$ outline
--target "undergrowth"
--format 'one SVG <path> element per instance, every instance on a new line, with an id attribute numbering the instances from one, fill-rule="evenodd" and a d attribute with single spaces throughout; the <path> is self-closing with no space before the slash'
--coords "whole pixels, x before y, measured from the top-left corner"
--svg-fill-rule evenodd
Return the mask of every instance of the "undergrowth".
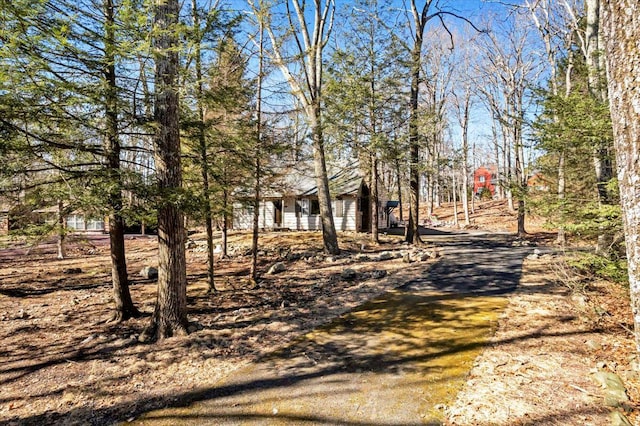
<path id="1" fill-rule="evenodd" d="M 610 258 L 591 252 L 568 252 L 554 263 L 554 267 L 557 278 L 565 285 L 573 291 L 582 293 L 588 290 L 589 284 L 596 280 L 606 280 L 621 285 L 628 285 L 628 276 L 626 259 L 622 258 Z"/>

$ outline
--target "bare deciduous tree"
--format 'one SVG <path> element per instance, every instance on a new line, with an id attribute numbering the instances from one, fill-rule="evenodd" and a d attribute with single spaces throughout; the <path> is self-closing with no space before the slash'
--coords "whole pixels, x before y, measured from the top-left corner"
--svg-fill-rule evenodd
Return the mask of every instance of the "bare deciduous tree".
<path id="1" fill-rule="evenodd" d="M 494 32 L 486 37 L 487 43 L 481 45 L 487 59 L 485 66 L 484 74 L 488 80 L 492 82 L 493 87 L 489 89 L 481 89 L 490 103 L 495 117 L 499 120 L 503 136 L 510 147 L 505 142 L 505 150 L 513 152 L 513 170 L 507 169 L 507 174 L 513 173 L 512 178 L 506 181 L 518 205 L 517 228 L 518 235 L 526 235 L 525 224 L 525 199 L 527 188 L 527 180 L 523 138 L 525 113 L 525 96 L 530 82 L 535 80 L 536 59 L 526 51 L 529 46 L 525 27 L 516 19 L 511 27 L 505 32 L 505 36 L 499 40 Z M 510 155 L 506 156 L 508 167 L 510 160 Z"/>
<path id="2" fill-rule="evenodd" d="M 287 82 L 292 93 L 302 107 L 310 128 L 313 149 L 314 165 L 323 236 L 324 250 L 328 253 L 337 255 L 340 251 L 332 211 L 325 155 L 322 109 L 323 79 L 323 52 L 331 33 L 335 9 L 335 0 L 313 0 L 309 9 L 307 2 L 302 0 L 287 0 L 285 17 L 286 23 L 281 33 L 277 33 L 278 27 L 272 20 L 272 14 L 266 14 L 270 19 L 265 19 L 264 26 L 271 48 L 267 53 L 271 60 L 279 69 Z M 264 14 L 265 3 L 249 0 L 249 4 L 256 15 Z M 287 57 L 288 47 L 292 46 L 294 53 Z"/>

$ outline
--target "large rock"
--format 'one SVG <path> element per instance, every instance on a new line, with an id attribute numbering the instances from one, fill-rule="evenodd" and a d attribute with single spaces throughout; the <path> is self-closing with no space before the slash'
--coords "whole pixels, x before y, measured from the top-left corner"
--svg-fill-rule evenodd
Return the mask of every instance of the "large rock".
<path id="1" fill-rule="evenodd" d="M 281 262 L 277 262 L 270 267 L 267 273 L 268 275 L 272 275 L 280 273 L 285 271 L 286 270 L 286 266 Z"/>
<path id="2" fill-rule="evenodd" d="M 391 253 L 387 251 L 381 252 L 378 258 L 379 261 L 384 261 L 394 259 L 394 255 Z"/>
<path id="3" fill-rule="evenodd" d="M 611 425 L 612 426 L 633 426 L 631 422 L 629 421 L 625 415 L 616 410 L 613 410 L 610 415 Z"/>
<path id="4" fill-rule="evenodd" d="M 385 270 L 375 270 L 371 272 L 371 277 L 374 279 L 379 279 L 383 278 L 387 275 L 387 271 Z"/>
<path id="5" fill-rule="evenodd" d="M 157 268 L 150 266 L 146 266 L 140 271 L 139 275 L 144 278 L 147 279 L 157 279 L 158 275 L 158 271 Z"/>
<path id="6" fill-rule="evenodd" d="M 349 268 L 347 268 L 342 271 L 341 276 L 342 279 L 350 281 L 355 280 L 357 276 L 357 272 L 353 269 Z"/>
<path id="7" fill-rule="evenodd" d="M 629 399 L 626 393 L 625 387 L 620 377 L 614 373 L 603 371 L 594 372 L 594 379 L 602 386 L 605 391 L 604 405 L 611 407 L 626 409 L 629 403 Z"/>
<path id="8" fill-rule="evenodd" d="M 432 254 L 433 253 L 429 252 L 424 251 L 426 252 L 421 252 L 418 257 L 417 257 L 419 261 L 424 262 L 428 261 L 433 258 Z"/>

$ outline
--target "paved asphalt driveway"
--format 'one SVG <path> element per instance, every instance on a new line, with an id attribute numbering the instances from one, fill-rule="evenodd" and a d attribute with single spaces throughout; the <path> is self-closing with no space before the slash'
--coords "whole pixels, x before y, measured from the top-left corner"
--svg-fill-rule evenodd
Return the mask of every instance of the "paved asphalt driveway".
<path id="1" fill-rule="evenodd" d="M 445 406 L 452 403 L 476 357 L 493 332 L 499 315 L 506 305 L 506 295 L 517 287 L 521 275 L 523 259 L 532 249 L 512 247 L 508 235 L 437 234 L 424 236 L 425 240 L 443 249 L 443 258 L 405 285 L 373 300 L 326 326 L 300 338 L 292 345 L 247 368 L 235 372 L 216 387 L 189 395 L 190 405 L 151 412 L 133 424 L 156 425 L 202 424 L 229 425 L 326 424 L 345 425 L 401 425 L 440 424 Z"/>

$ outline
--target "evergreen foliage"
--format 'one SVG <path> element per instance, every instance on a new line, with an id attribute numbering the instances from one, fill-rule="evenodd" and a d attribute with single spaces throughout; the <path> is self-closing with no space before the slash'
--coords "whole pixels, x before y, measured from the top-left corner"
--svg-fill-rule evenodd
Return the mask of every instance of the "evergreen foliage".
<path id="1" fill-rule="evenodd" d="M 104 216 L 108 209 L 107 195 L 114 185 L 130 191 L 134 191 L 143 180 L 139 177 L 141 157 L 146 151 L 135 138 L 128 136 L 145 133 L 138 125 L 134 108 L 137 79 L 132 70 L 145 43 L 130 31 L 140 30 L 138 22 L 143 13 L 135 2 L 126 0 L 117 7 L 113 46 L 107 47 L 104 5 L 102 1 L 31 1 L 4 3 L 1 10 L 4 26 L 0 40 L 0 81 L 2 97 L 0 116 L 4 137 L 0 152 L 7 167 L 2 169 L 0 193 L 17 195 L 38 190 L 54 195 L 48 188 L 54 183 L 63 189 L 56 195 L 74 210 L 82 210 L 89 215 Z M 129 165 L 116 174 L 107 170 L 103 142 L 107 135 L 105 106 L 111 90 L 115 90 L 118 131 L 123 144 L 130 143 L 125 149 Z M 44 209 L 56 204 L 58 200 L 26 195 L 34 209 Z M 113 55 L 118 76 L 114 87 L 109 88 L 105 75 L 111 62 L 106 53 Z M 133 218 L 138 214 L 126 208 L 135 206 L 130 204 L 124 208 L 123 215 Z M 33 204 L 37 198 L 41 204 Z"/>
<path id="2" fill-rule="evenodd" d="M 593 147 L 603 142 L 610 146 L 613 142 L 612 127 L 608 104 L 590 96 L 587 87 L 587 75 L 583 60 L 577 59 L 572 76 L 572 87 L 570 93 L 553 96 L 550 91 L 540 91 L 542 111 L 535 124 L 538 147 L 546 153 L 538 159 L 538 166 L 549 183 L 550 188 L 557 187 L 557 161 L 561 153 L 565 158 L 566 191 L 564 199 L 558 199 L 553 192 L 536 193 L 537 199 L 531 199 L 533 208 L 547 218 L 550 226 L 556 227 L 562 224 L 568 232 L 593 243 L 602 232 L 614 236 L 613 244 L 607 255 L 620 256 L 624 250 L 621 246 L 622 225 L 617 192 L 617 182 L 615 178 L 607 181 L 607 192 L 613 196 L 613 204 L 604 204 L 599 201 L 596 176 L 593 171 Z M 563 63 L 560 69 L 564 73 L 567 67 Z"/>

